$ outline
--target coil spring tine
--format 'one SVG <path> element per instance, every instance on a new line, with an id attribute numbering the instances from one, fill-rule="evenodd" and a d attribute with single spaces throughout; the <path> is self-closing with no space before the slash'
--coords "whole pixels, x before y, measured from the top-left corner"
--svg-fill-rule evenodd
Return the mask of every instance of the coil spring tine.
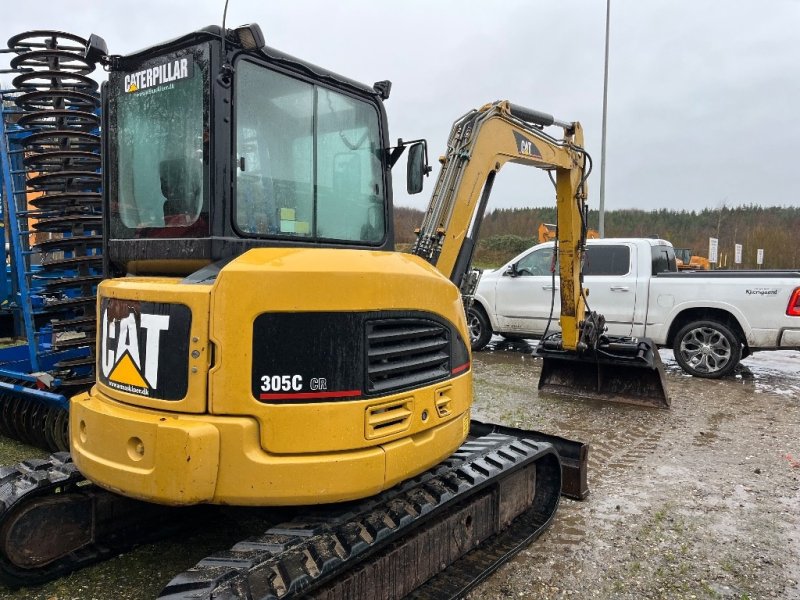
<path id="1" fill-rule="evenodd" d="M 99 116 L 98 84 L 89 76 L 96 67 L 83 57 L 85 39 L 65 32 L 46 30 L 32 30 L 15 35 L 8 40 L 9 52 L 15 55 L 9 62 L 15 73 L 13 99 L 21 113 L 16 119 L 16 125 L 26 132 L 18 140 L 24 151 L 23 165 L 26 171 L 26 187 L 22 196 L 34 191 L 38 195 L 20 215 L 24 221 L 25 240 L 30 239 L 31 251 L 41 253 L 41 275 L 35 279 L 37 293 L 41 295 L 44 313 L 57 320 L 59 332 L 78 332 L 63 347 L 80 346 L 83 340 L 89 356 L 93 356 L 95 288 L 102 274 L 102 233 Z M 45 407 L 38 402 L 16 399 L 0 406 L 3 428 L 16 435 L 55 449 L 68 450 L 67 412 L 61 408 Z M 83 386 L 93 378 L 93 360 L 74 368 L 63 369 L 59 376 L 68 389 L 72 378 Z"/>
<path id="2" fill-rule="evenodd" d="M 8 424 L 6 415 L 6 411 L 5 407 L 10 402 L 11 396 L 7 394 L 0 394 L 0 434 L 6 437 L 10 437 L 11 430 Z"/>
<path id="3" fill-rule="evenodd" d="M 54 425 L 54 440 L 59 451 L 69 452 L 70 448 L 69 425 L 69 414 L 67 410 L 61 409 L 56 418 Z"/>

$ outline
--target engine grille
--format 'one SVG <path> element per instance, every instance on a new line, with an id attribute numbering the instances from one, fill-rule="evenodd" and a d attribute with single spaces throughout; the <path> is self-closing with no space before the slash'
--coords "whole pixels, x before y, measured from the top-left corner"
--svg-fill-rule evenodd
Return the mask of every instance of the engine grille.
<path id="1" fill-rule="evenodd" d="M 450 373 L 450 348 L 449 331 L 445 326 L 434 321 L 415 318 L 393 319 L 367 321 L 367 393 L 383 393 L 400 390 L 445 378 Z"/>

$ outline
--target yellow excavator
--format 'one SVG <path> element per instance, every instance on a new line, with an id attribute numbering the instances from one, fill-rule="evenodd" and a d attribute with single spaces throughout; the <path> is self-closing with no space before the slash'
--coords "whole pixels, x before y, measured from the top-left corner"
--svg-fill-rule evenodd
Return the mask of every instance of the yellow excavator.
<path id="1" fill-rule="evenodd" d="M 557 240 L 557 226 L 556 224 L 541 222 L 538 228 L 538 242 L 543 243 Z M 586 239 L 599 239 L 600 237 L 599 232 L 591 228 L 586 231 Z"/>
<path id="2" fill-rule="evenodd" d="M 470 262 L 494 178 L 505 162 L 519 162 L 555 172 L 562 293 L 561 336 L 540 342 L 546 361 L 575 371 L 607 362 L 657 371 L 643 340 L 606 340 L 600 316 L 586 311 L 580 269 L 584 237 L 587 161 L 580 125 L 502 101 L 468 112 L 454 124 L 431 202 L 412 253 L 393 250 L 391 168 L 407 148 L 409 192 L 418 192 L 427 171 L 426 146 L 422 141 L 389 145 L 384 104 L 392 87 L 385 81 L 366 86 L 268 47 L 257 25 L 229 30 L 213 26 L 127 56 L 111 55 L 98 37 L 90 38 L 86 55 L 110 71 L 103 102 L 104 258 L 108 277 L 98 289 L 97 385 L 71 400 L 71 452 L 0 471 L 0 578 L 9 585 L 24 585 L 56 577 L 160 534 L 186 513 L 168 507 L 200 505 L 298 506 L 292 517 L 175 577 L 160 598 L 293 598 L 320 593 L 332 598 L 401 597 L 423 585 L 439 598 L 458 598 L 550 525 L 561 493 L 585 498 L 587 446 L 554 436 L 471 421 L 472 365 L 462 294 L 474 283 Z M 558 139 L 545 131 L 553 124 L 563 131 Z"/>
<path id="3" fill-rule="evenodd" d="M 266 46 L 260 28 L 246 25 L 232 31 L 213 26 L 127 56 L 110 55 L 101 38 L 90 37 L 86 54 L 110 71 L 103 102 L 104 256 L 108 278 L 98 287 L 97 382 L 90 392 L 71 399 L 71 453 L 6 469 L 0 489 L 0 579 L 15 586 L 56 577 L 157 535 L 177 522 L 185 505 L 293 506 L 294 516 L 175 577 L 160 598 L 294 598 L 319 593 L 331 598 L 402 597 L 421 586 L 434 586 L 436 598 L 458 598 L 545 529 L 553 519 L 560 494 L 585 498 L 587 446 L 566 439 L 471 420 L 472 364 L 462 295 L 475 283 L 470 264 L 494 178 L 506 161 L 528 164 L 555 173 L 562 294 L 561 337 L 541 341 L 544 363 L 590 373 L 610 360 L 620 369 L 658 373 L 645 340 L 606 340 L 600 316 L 586 311 L 580 270 L 584 239 L 587 162 L 581 125 L 502 101 L 469 112 L 454 124 L 436 186 L 412 253 L 393 250 L 391 168 L 408 149 L 407 189 L 418 193 L 428 168 L 424 141 L 390 144 L 384 102 L 390 95 L 389 81 L 366 86 Z M 546 132 L 553 125 L 561 129 L 560 138 Z"/>
<path id="4" fill-rule="evenodd" d="M 54 578 L 159 535 L 185 519 L 200 527 L 204 519 L 185 505 L 296 506 L 289 519 L 178 575 L 160 595 L 171 598 L 294 598 L 313 593 L 344 598 L 364 597 L 357 586 L 398 598 L 423 585 L 435 585 L 437 597 L 459 597 L 550 525 L 562 494 L 585 498 L 587 445 L 554 436 L 472 421 L 472 364 L 460 287 L 475 243 L 466 230 L 480 221 L 493 176 L 504 161 L 537 157 L 558 167 L 559 194 L 572 199 L 584 178 L 579 137 L 548 147 L 510 130 L 501 119 L 533 119 L 538 113 L 500 102 L 469 113 L 453 130 L 459 140 L 484 126 L 516 140 L 503 155 L 451 188 L 451 165 L 479 163 L 449 149 L 429 215 L 448 204 L 449 218 L 428 253 L 431 237 L 423 233 L 413 254 L 394 251 L 391 168 L 408 149 L 408 191 L 418 192 L 429 169 L 424 141 L 389 143 L 385 105 L 391 83 L 361 84 L 266 46 L 261 29 L 254 25 L 230 30 L 213 26 L 126 56 L 111 55 L 100 37 L 91 36 L 85 54 L 110 73 L 103 92 L 104 280 L 98 290 L 97 384 L 71 401 L 71 452 L 0 471 L 0 579 L 9 586 L 27 585 Z"/>
<path id="5" fill-rule="evenodd" d="M 690 270 L 710 270 L 710 263 L 708 259 L 702 256 L 693 254 L 691 248 L 675 248 L 676 264 L 679 271 Z"/>

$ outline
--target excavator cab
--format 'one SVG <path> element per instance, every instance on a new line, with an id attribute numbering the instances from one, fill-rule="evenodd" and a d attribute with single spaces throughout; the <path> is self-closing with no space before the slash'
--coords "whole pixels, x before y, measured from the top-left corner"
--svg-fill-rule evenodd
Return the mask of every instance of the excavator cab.
<path id="1" fill-rule="evenodd" d="M 244 26 L 222 41 L 220 28 L 212 27 L 126 57 L 106 57 L 109 78 L 104 95 L 109 124 L 105 131 L 106 185 L 109 191 L 108 230 L 108 275 L 173 273 L 186 276 L 201 267 L 234 257 L 254 247 L 347 247 L 380 251 L 394 248 L 388 185 L 387 124 L 381 95 L 388 94 L 387 81 L 370 88 L 303 63 L 276 50 L 244 47 L 239 39 L 264 40 L 256 26 Z"/>

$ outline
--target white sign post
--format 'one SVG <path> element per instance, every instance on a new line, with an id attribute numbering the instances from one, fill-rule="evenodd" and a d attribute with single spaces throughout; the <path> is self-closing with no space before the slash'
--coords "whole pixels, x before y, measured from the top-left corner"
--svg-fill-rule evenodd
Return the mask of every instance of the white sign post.
<path id="1" fill-rule="evenodd" d="M 742 250 L 743 248 L 742 244 L 735 244 L 735 261 L 734 259 L 735 264 L 740 265 L 742 262 Z"/>
<path id="2" fill-rule="evenodd" d="M 757 264 L 760 269 L 763 264 L 764 254 L 764 250 L 762 249 L 758 249 L 757 252 Z"/>
<path id="3" fill-rule="evenodd" d="M 709 263 L 718 263 L 718 239 L 710 237 L 709 240 Z"/>

